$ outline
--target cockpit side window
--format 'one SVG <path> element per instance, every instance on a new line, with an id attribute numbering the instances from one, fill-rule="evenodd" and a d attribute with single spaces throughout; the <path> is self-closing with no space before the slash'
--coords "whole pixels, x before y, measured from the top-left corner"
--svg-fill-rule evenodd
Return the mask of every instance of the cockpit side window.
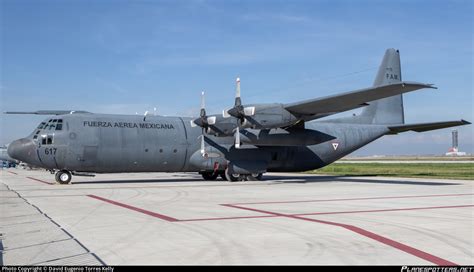
<path id="1" fill-rule="evenodd" d="M 63 122 L 63 120 L 62 119 L 58 119 L 57 122 L 56 127 L 56 131 L 62 130 Z"/>
<path id="2" fill-rule="evenodd" d="M 46 124 L 46 122 L 42 122 L 38 127 L 37 129 L 43 129 Z"/>

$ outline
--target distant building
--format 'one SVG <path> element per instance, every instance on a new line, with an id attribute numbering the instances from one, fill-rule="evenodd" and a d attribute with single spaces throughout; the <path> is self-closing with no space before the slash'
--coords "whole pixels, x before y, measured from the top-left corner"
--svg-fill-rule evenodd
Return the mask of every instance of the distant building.
<path id="1" fill-rule="evenodd" d="M 448 152 L 444 155 L 449 156 L 466 156 L 466 152 L 461 152 L 459 151 L 458 142 L 458 132 L 457 130 L 453 130 L 452 133 L 452 147 L 448 149 Z"/>

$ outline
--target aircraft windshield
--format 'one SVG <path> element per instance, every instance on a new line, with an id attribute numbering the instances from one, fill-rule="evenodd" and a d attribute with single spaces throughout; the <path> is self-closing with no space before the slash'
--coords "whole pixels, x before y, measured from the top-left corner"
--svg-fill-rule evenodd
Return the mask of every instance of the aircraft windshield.
<path id="1" fill-rule="evenodd" d="M 63 120 L 61 119 L 49 119 L 46 123 L 46 121 L 41 123 L 38 127 L 37 129 L 40 130 L 60 131 L 61 131 L 63 127 Z"/>

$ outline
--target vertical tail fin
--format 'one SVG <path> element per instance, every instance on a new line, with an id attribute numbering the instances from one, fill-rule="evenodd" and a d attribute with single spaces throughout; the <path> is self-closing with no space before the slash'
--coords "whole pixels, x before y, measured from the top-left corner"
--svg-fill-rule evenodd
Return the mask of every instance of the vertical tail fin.
<path id="1" fill-rule="evenodd" d="M 377 124 L 404 124 L 404 117 L 403 100 L 402 95 L 397 95 L 395 96 L 389 97 L 371 102 L 369 104 L 362 112 L 360 117 L 370 123 Z M 401 82 L 401 70 L 399 50 L 393 49 L 387 49 L 384 56 L 376 77 L 373 86 L 378 86 L 392 83 Z"/>

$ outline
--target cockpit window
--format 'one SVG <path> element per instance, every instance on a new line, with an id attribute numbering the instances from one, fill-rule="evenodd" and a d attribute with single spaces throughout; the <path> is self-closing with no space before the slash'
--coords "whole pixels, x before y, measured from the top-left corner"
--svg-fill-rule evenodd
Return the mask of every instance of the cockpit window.
<path id="1" fill-rule="evenodd" d="M 49 145 L 53 144 L 53 135 L 41 135 L 41 144 L 44 145 Z"/>
<path id="2" fill-rule="evenodd" d="M 50 130 L 61 131 L 63 128 L 63 119 L 50 119 L 46 122 L 43 122 L 39 125 L 37 129 L 40 130 Z"/>
<path id="3" fill-rule="evenodd" d="M 46 124 L 46 122 L 42 122 L 38 127 L 38 129 L 43 129 Z"/>
<path id="4" fill-rule="evenodd" d="M 50 130 L 54 130 L 52 129 L 56 127 L 55 123 L 51 122 L 52 123 L 49 123 L 48 129 Z"/>
<path id="5" fill-rule="evenodd" d="M 62 130 L 62 125 L 63 125 L 62 121 L 64 121 L 62 119 L 58 119 L 57 122 L 56 127 L 56 131 L 61 130 Z"/>

